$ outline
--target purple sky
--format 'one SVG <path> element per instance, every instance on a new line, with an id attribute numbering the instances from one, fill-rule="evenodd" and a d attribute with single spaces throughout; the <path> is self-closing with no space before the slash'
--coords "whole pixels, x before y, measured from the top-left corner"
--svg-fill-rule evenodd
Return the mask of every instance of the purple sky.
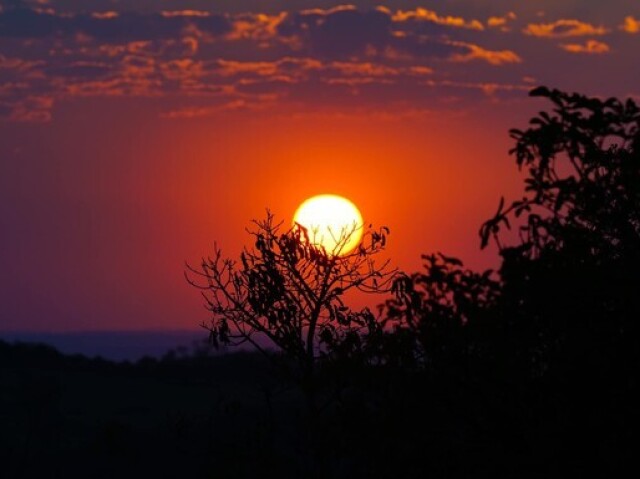
<path id="1" fill-rule="evenodd" d="M 349 5 L 325 1 L 255 1 L 92 0 L 0 1 L 0 330 L 77 330 L 191 328 L 207 318 L 197 294 L 187 287 L 182 276 L 184 260 L 196 263 L 216 239 L 231 256 L 238 253 L 246 237 L 244 228 L 268 207 L 287 221 L 302 200 L 323 191 L 343 194 L 360 206 L 367 221 L 392 227 L 389 253 L 400 267 L 411 271 L 420 267 L 420 254 L 436 250 L 458 255 L 474 267 L 496 266 L 495 251 L 478 252 L 477 227 L 494 212 L 500 196 L 521 195 L 520 177 L 508 155 L 508 128 L 526 126 L 526 120 L 546 105 L 527 98 L 526 92 L 539 84 L 600 96 L 640 97 L 640 1 L 482 1 L 476 0 L 359 2 Z"/>

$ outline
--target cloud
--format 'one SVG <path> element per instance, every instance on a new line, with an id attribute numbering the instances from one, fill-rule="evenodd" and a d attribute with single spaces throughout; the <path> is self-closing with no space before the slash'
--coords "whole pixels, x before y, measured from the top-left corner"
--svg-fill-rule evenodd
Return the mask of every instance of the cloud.
<path id="1" fill-rule="evenodd" d="M 89 79 L 103 77 L 112 71 L 112 66 L 106 63 L 101 62 L 81 61 L 75 61 L 68 64 L 52 66 L 44 69 L 45 75 L 58 77 L 77 78 Z"/>
<path id="2" fill-rule="evenodd" d="M 513 21 L 518 17 L 514 12 L 510 12 L 503 16 L 493 16 L 488 18 L 487 23 L 488 28 L 497 28 L 505 32 L 510 31 L 510 26 L 509 28 L 508 23 Z"/>
<path id="3" fill-rule="evenodd" d="M 477 45 L 461 42 L 453 42 L 454 45 L 466 48 L 468 52 L 455 54 L 449 59 L 454 62 L 467 62 L 475 60 L 482 60 L 492 65 L 497 66 L 505 64 L 522 63 L 522 58 L 514 52 L 510 50 L 506 50 L 494 51 L 485 49 Z"/>
<path id="4" fill-rule="evenodd" d="M 561 38 L 583 36 L 599 36 L 608 33 L 607 29 L 601 26 L 597 26 L 574 19 L 563 19 L 550 23 L 529 24 L 524 30 L 525 34 L 537 37 L 556 38 Z"/>
<path id="5" fill-rule="evenodd" d="M 542 65 L 530 50 L 525 60 L 521 54 L 530 42 L 520 34 L 503 35 L 515 24 L 516 12 L 495 16 L 484 15 L 485 24 L 470 17 L 447 15 L 424 8 L 400 10 L 383 7 L 362 10 L 348 4 L 331 8 L 263 13 L 259 11 L 221 14 L 197 9 L 173 10 L 164 5 L 153 11 L 114 11 L 115 5 L 105 1 L 100 9 L 83 8 L 82 13 L 57 13 L 53 10 L 17 5 L 0 12 L 0 38 L 5 56 L 0 55 L 0 117 L 12 121 L 47 121 L 52 118 L 54 106 L 74 98 L 102 97 L 127 101 L 139 98 L 156 105 L 166 118 L 198 118 L 238 111 L 273 112 L 279 108 L 293 113 L 308 109 L 381 110 L 393 104 L 397 115 L 402 108 L 422 109 L 436 104 L 448 109 L 446 98 L 457 97 L 481 101 L 511 99 L 531 86 L 517 83 L 525 74 L 548 79 L 552 66 Z M 565 39 L 560 47 L 572 53 L 605 53 L 606 43 L 574 37 L 588 33 L 601 35 L 607 29 L 572 19 L 527 26 L 529 35 Z M 513 68 L 527 60 L 527 72 Z"/>
<path id="6" fill-rule="evenodd" d="M 600 54 L 608 53 L 611 50 L 608 44 L 594 40 L 590 40 L 583 44 L 577 44 L 571 43 L 561 44 L 560 47 L 564 50 L 571 53 Z"/>
<path id="7" fill-rule="evenodd" d="M 631 34 L 635 34 L 640 33 L 640 20 L 636 20 L 633 16 L 626 16 L 624 22 L 620 27 L 624 31 Z"/>
<path id="8" fill-rule="evenodd" d="M 54 101 L 53 97 L 49 94 L 50 87 L 47 83 L 44 71 L 45 62 L 41 60 L 28 60 L 15 57 L 10 57 L 0 54 L 0 120 L 7 120 L 21 122 L 45 122 L 51 120 L 51 111 Z"/>
<path id="9" fill-rule="evenodd" d="M 388 13 L 380 10 L 358 11 L 351 7 L 341 7 L 328 10 L 309 10 L 290 15 L 279 24 L 277 30 L 280 35 L 287 37 L 293 37 L 299 40 L 301 45 L 306 46 L 309 52 L 323 57 L 342 58 L 347 58 L 353 55 L 365 53 L 369 49 L 379 50 L 388 44 L 391 37 L 392 20 Z"/>
<path id="10" fill-rule="evenodd" d="M 109 12 L 99 12 L 84 14 L 57 15 L 54 11 L 24 8 L 17 8 L 0 12 L 0 37 L 27 38 L 72 37 L 80 34 L 103 41 L 122 43 L 137 40 L 153 40 L 174 38 L 193 25 L 200 31 L 217 36 L 223 35 L 231 31 L 232 25 L 225 16 L 210 14 L 196 14 L 192 11 L 166 12 L 147 14 L 132 12 L 125 13 Z"/>
<path id="11" fill-rule="evenodd" d="M 0 119 L 16 122 L 35 123 L 45 123 L 50 121 L 52 117 L 52 109 L 54 105 L 54 97 L 43 95 L 30 95 L 15 101 L 3 101 L 0 96 Z"/>
<path id="12" fill-rule="evenodd" d="M 209 106 L 186 107 L 161 113 L 160 117 L 167 119 L 193 119 L 210 117 L 221 112 L 235 111 L 247 108 L 247 103 L 243 100 L 235 100 L 221 105 Z"/>
<path id="13" fill-rule="evenodd" d="M 493 82 L 473 82 L 465 81 L 443 80 L 430 80 L 425 83 L 428 87 L 440 88 L 444 88 L 464 90 L 478 91 L 489 97 L 495 97 L 499 92 L 519 95 L 523 92 L 527 92 L 531 90 L 531 86 L 524 84 L 499 83 Z"/>
<path id="14" fill-rule="evenodd" d="M 428 22 L 440 25 L 481 31 L 485 29 L 484 25 L 479 20 L 467 20 L 461 17 L 451 16 L 440 16 L 434 11 L 419 7 L 418 9 L 405 11 L 399 10 L 392 15 L 393 22 L 405 22 L 409 21 L 424 22 Z M 384 11 L 391 13 L 389 10 L 385 9 L 381 11 Z"/>
<path id="15" fill-rule="evenodd" d="M 161 15 L 166 18 L 181 17 L 198 17 L 203 18 L 210 17 L 211 13 L 206 11 L 192 10 L 180 10 L 170 11 L 162 10 Z"/>
<path id="16" fill-rule="evenodd" d="M 278 34 L 278 28 L 288 16 L 287 12 L 282 12 L 278 14 L 272 15 L 261 13 L 249 13 L 236 15 L 231 19 L 232 25 L 232 30 L 228 33 L 227 38 L 233 40 L 247 39 L 256 40 L 268 40 L 277 38 Z"/>
<path id="17" fill-rule="evenodd" d="M 329 65 L 329 68 L 347 76 L 367 76 L 371 77 L 394 76 L 398 75 L 400 73 L 399 69 L 380 64 L 376 64 L 369 62 L 334 62 Z"/>
<path id="18" fill-rule="evenodd" d="M 91 15 L 93 18 L 106 20 L 115 18 L 119 17 L 119 13 L 116 11 L 102 11 L 100 12 L 92 12 Z"/>

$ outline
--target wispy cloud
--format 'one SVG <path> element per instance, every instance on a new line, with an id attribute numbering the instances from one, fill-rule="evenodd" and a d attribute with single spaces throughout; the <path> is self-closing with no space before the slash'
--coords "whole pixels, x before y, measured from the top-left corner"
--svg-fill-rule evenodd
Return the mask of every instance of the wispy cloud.
<path id="1" fill-rule="evenodd" d="M 387 7 L 360 9 L 352 5 L 276 12 L 215 13 L 211 10 L 169 9 L 166 5 L 150 12 L 117 11 L 118 4 L 109 5 L 112 10 L 84 8 L 80 13 L 54 11 L 52 4 L 29 8 L 22 4 L 0 11 L 0 39 L 4 46 L 0 61 L 0 120 L 47 121 L 52 118 L 54 106 L 75 97 L 108 97 L 139 98 L 172 104 L 164 115 L 169 118 L 195 118 L 233 111 L 261 111 L 271 108 L 305 109 L 311 105 L 344 109 L 391 104 L 402 105 L 409 97 L 413 108 L 431 107 L 440 89 L 482 93 L 473 97 L 498 99 L 526 90 L 517 80 L 525 77 L 548 78 L 537 70 L 548 72 L 563 65 L 546 65 L 533 54 L 539 46 L 538 37 L 565 39 L 558 47 L 570 53 L 603 54 L 612 59 L 621 50 L 612 34 L 605 42 L 591 38 L 611 31 L 616 25 L 598 25 L 577 19 L 566 19 L 548 23 L 532 23 L 516 30 L 517 20 L 525 16 L 516 11 L 481 18 L 422 8 L 404 10 Z M 632 34 L 640 30 L 640 22 L 629 16 L 618 28 Z"/>
<path id="2" fill-rule="evenodd" d="M 624 21 L 624 23 L 619 27 L 624 31 L 631 34 L 635 34 L 640 33 L 640 20 L 636 20 L 633 16 L 627 16 Z"/>
<path id="3" fill-rule="evenodd" d="M 610 52 L 610 48 L 608 44 L 599 41 L 593 40 L 588 40 L 585 44 L 568 43 L 564 43 L 560 45 L 562 49 L 568 52 L 573 53 L 598 54 L 602 54 Z"/>
<path id="4" fill-rule="evenodd" d="M 497 28 L 505 32 L 510 31 L 509 23 L 517 19 L 517 15 L 513 12 L 509 12 L 502 16 L 492 16 L 487 19 L 487 26 L 490 28 Z"/>
<path id="5" fill-rule="evenodd" d="M 497 66 L 512 63 L 521 63 L 522 59 L 518 54 L 510 50 L 506 50 L 494 51 L 483 48 L 477 45 L 461 42 L 454 42 L 455 46 L 460 46 L 469 50 L 465 53 L 459 53 L 455 54 L 451 57 L 451 61 L 456 62 L 467 62 L 475 60 L 480 60 L 488 62 L 489 64 Z"/>
<path id="6" fill-rule="evenodd" d="M 440 15 L 434 11 L 424 8 L 419 7 L 414 10 L 406 10 L 408 11 L 399 10 L 393 13 L 388 9 L 383 10 L 391 15 L 394 22 L 418 21 L 429 22 L 439 25 L 442 25 L 451 27 L 462 28 L 481 31 L 485 29 L 484 25 L 479 21 L 474 19 L 468 20 L 462 17 L 447 15 Z"/>
<path id="7" fill-rule="evenodd" d="M 595 25 L 575 19 L 561 19 L 551 23 L 547 23 L 529 24 L 524 30 L 525 34 L 538 37 L 555 38 L 560 38 L 586 36 L 596 36 L 605 35 L 609 31 L 604 27 Z"/>

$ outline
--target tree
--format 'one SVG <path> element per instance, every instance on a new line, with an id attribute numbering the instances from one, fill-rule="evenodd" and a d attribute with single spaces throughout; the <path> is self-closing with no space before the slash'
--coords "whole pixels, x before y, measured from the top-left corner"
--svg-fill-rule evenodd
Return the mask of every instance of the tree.
<path id="1" fill-rule="evenodd" d="M 386 318 L 395 325 L 394 333 L 401 346 L 396 354 L 403 354 L 406 362 L 433 372 L 446 373 L 455 368 L 459 373 L 466 369 L 473 356 L 477 356 L 480 352 L 472 334 L 480 328 L 484 328 L 495 313 L 500 291 L 499 283 L 495 280 L 493 270 L 477 273 L 465 268 L 459 259 L 436 253 L 422 256 L 426 271 L 397 277 L 391 289 L 395 296 L 385 303 Z"/>
<path id="2" fill-rule="evenodd" d="M 501 243 L 498 234 L 502 226 L 510 227 L 509 217 L 523 217 L 525 221 L 519 228 L 521 241 L 516 252 L 534 259 L 544 251 L 568 249 L 604 261 L 629 258 L 635 261 L 640 257 L 640 108 L 631 100 L 623 102 L 615 98 L 603 100 L 541 87 L 531 91 L 530 96 L 547 98 L 553 102 L 554 108 L 551 113 L 541 112 L 529 122 L 531 127 L 526 130 L 511 129 L 510 134 L 517 144 L 509 153 L 515 155 L 518 167 L 528 169 L 528 177 L 525 181 L 525 197 L 506 208 L 503 199 L 495 216 L 481 227 L 482 248 L 493 238 L 503 254 L 517 253 Z"/>
<path id="3" fill-rule="evenodd" d="M 380 293 L 388 290 L 395 272 L 389 265 L 389 261 L 375 262 L 385 247 L 389 229 L 367 230 L 359 246 L 351 252 L 345 252 L 345 245 L 361 225 L 345 228 L 337 235 L 335 247 L 331 252 L 313 242 L 313 233 L 297 224 L 283 232 L 282 223 L 277 223 L 269 211 L 265 220 L 252 222 L 255 228 L 247 232 L 253 237 L 254 248 L 244 248 L 239 262 L 223 257 L 220 249 L 215 245 L 213 257 L 203 259 L 198 270 L 187 265 L 189 271 L 197 280 L 186 277 L 190 284 L 202 290 L 208 309 L 212 314 L 211 324 L 203 324 L 210 332 L 210 337 L 214 344 L 238 345 L 248 343 L 266 355 L 271 356 L 264 340 L 297 366 L 297 378 L 308 386 L 314 375 L 315 367 L 319 360 L 354 355 L 362 352 L 366 346 L 362 338 L 363 333 L 371 334 L 381 327 L 368 307 L 356 312 L 346 305 L 343 298 L 348 291 L 356 289 L 368 293 Z"/>
<path id="4" fill-rule="evenodd" d="M 481 227 L 482 247 L 493 237 L 498 245 L 503 261 L 500 272 L 503 285 L 503 308 L 513 327 L 513 335 L 528 343 L 531 361 L 543 369 L 554 363 L 567 362 L 596 364 L 600 368 L 615 358 L 635 350 L 637 323 L 640 307 L 636 291 L 640 268 L 640 109 L 631 99 L 624 102 L 614 98 L 603 100 L 541 87 L 531 91 L 530 96 L 548 98 L 555 105 L 552 112 L 541 112 L 530 121 L 530 127 L 525 130 L 511 129 L 511 136 L 517 143 L 510 153 L 515 155 L 519 168 L 527 168 L 525 196 L 506 208 L 502 199 L 496 215 Z M 502 227 L 510 228 L 510 219 L 519 223 L 519 244 L 505 245 L 498 237 Z"/>
<path id="5" fill-rule="evenodd" d="M 466 270 L 458 260 L 440 255 L 424 255 L 426 272 L 398 278 L 394 286 L 395 298 L 387 303 L 386 316 L 393 320 L 424 365 L 440 363 L 439 370 L 463 361 L 470 351 L 501 358 L 495 360 L 534 375 L 543 374 L 551 366 L 578 362 L 603 365 L 612 358 L 635 350 L 632 343 L 640 308 L 635 290 L 640 270 L 640 108 L 631 100 L 624 102 L 614 98 L 603 100 L 541 87 L 533 90 L 530 96 L 550 99 L 554 106 L 551 112 L 541 112 L 531 120 L 529 129 L 509 131 L 516 143 L 510 154 L 515 156 L 519 168 L 526 169 L 525 196 L 507 206 L 502 198 L 495 216 L 483 224 L 480 231 L 482 249 L 493 239 L 502 257 L 498 279 L 489 271 L 478 273 Z M 513 222 L 518 225 L 519 241 L 510 245 L 503 237 L 504 228 L 510 229 Z M 592 346 L 597 337 L 598 349 Z"/>
<path id="6" fill-rule="evenodd" d="M 531 118 L 528 129 L 510 131 L 516 145 L 511 151 L 519 167 L 527 172 L 524 197 L 506 207 L 503 199 L 495 216 L 485 223 L 480 230 L 483 247 L 493 238 L 502 256 L 500 313 L 504 342 L 496 350 L 502 362 L 512 364 L 510 378 L 515 382 L 525 383 L 528 394 L 543 391 L 534 428 L 545 424 L 544 441 L 558 454 L 565 456 L 568 463 L 591 455 L 607 468 L 635 457 L 625 438 L 632 436 L 638 428 L 629 419 L 634 416 L 637 393 L 637 367 L 640 348 L 638 322 L 640 307 L 637 285 L 640 280 L 640 109 L 634 101 L 611 98 L 605 100 L 541 87 L 530 92 L 531 96 L 551 100 L 554 109 Z M 514 222 L 520 239 L 511 245 L 501 237 L 505 227 L 510 228 Z M 615 454 L 604 452 L 595 445 L 614 440 L 617 445 Z M 551 416 L 559 418 L 558 424 L 551 424 Z"/>
<path id="7" fill-rule="evenodd" d="M 509 204 L 501 199 L 496 215 L 483 224 L 480 230 L 482 248 L 494 241 L 502 258 L 498 274 L 469 272 L 458 260 L 439 254 L 423 256 L 426 269 L 410 276 L 399 276 L 394 285 L 395 298 L 386 303 L 386 317 L 396 323 L 395 337 L 417 360 L 418 370 L 433 374 L 413 376 L 424 385 L 410 390 L 424 404 L 437 393 L 463 417 L 469 417 L 469 431 L 479 431 L 478 443 L 499 444 L 499 458 L 512 457 L 516 469 L 525 473 L 537 461 L 537 476 L 547 467 L 557 474 L 562 467 L 571 472 L 589 456 L 589 467 L 610 471 L 636 457 L 629 439 L 636 431 L 637 365 L 640 361 L 640 297 L 636 291 L 640 278 L 640 109 L 632 100 L 600 99 L 539 87 L 530 95 L 550 100 L 553 107 L 533 117 L 527 128 L 510 130 L 515 143 L 511 153 L 525 173 L 525 196 Z M 419 429 L 420 408 L 412 408 L 412 425 Z M 423 423 L 433 428 L 434 417 L 424 414 Z M 513 226 L 518 235 L 505 232 Z"/>

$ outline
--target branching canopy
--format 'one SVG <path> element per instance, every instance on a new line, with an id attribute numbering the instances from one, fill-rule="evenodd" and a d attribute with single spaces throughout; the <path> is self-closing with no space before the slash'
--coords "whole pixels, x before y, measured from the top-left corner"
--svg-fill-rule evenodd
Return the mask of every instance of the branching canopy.
<path id="1" fill-rule="evenodd" d="M 375 261 L 386 245 L 387 228 L 366 231 L 359 246 L 350 253 L 343 248 L 360 224 L 341 232 L 334 250 L 328 252 L 323 247 L 315 245 L 309 231 L 298 224 L 283 232 L 282 223 L 276 223 L 272 214 L 268 211 L 265 221 L 253 221 L 254 228 L 246 231 L 253 237 L 254 246 L 243 251 L 238 262 L 224 257 L 216 244 L 213 256 L 202 260 L 199 270 L 188 266 L 187 280 L 194 286 L 202 290 L 208 309 L 212 314 L 211 323 L 203 325 L 210 331 L 212 342 L 235 345 L 249 343 L 266 354 L 265 340 L 306 369 L 310 370 L 318 359 L 337 352 L 353 351 L 361 347 L 362 333 L 379 327 L 373 313 L 367 308 L 354 312 L 343 302 L 343 295 L 354 288 L 371 294 L 388 291 L 396 271 L 389 266 L 389 261 Z"/>
<path id="2" fill-rule="evenodd" d="M 623 256 L 637 258 L 640 249 L 640 107 L 631 100 L 624 102 L 614 98 L 603 100 L 541 87 L 530 92 L 531 96 L 548 98 L 554 105 L 552 113 L 542 112 L 530 121 L 530 127 L 525 130 L 512 129 L 510 133 L 517 145 L 510 151 L 516 158 L 519 167 L 527 169 L 526 196 L 507 207 L 503 199 L 495 216 L 481 227 L 482 247 L 493 237 L 504 253 L 504 248 L 499 239 L 498 234 L 502 226 L 510 227 L 509 217 L 522 217 L 520 251 L 533 258 L 539 256 L 541 250 L 582 249 L 588 256 L 619 259 Z"/>

